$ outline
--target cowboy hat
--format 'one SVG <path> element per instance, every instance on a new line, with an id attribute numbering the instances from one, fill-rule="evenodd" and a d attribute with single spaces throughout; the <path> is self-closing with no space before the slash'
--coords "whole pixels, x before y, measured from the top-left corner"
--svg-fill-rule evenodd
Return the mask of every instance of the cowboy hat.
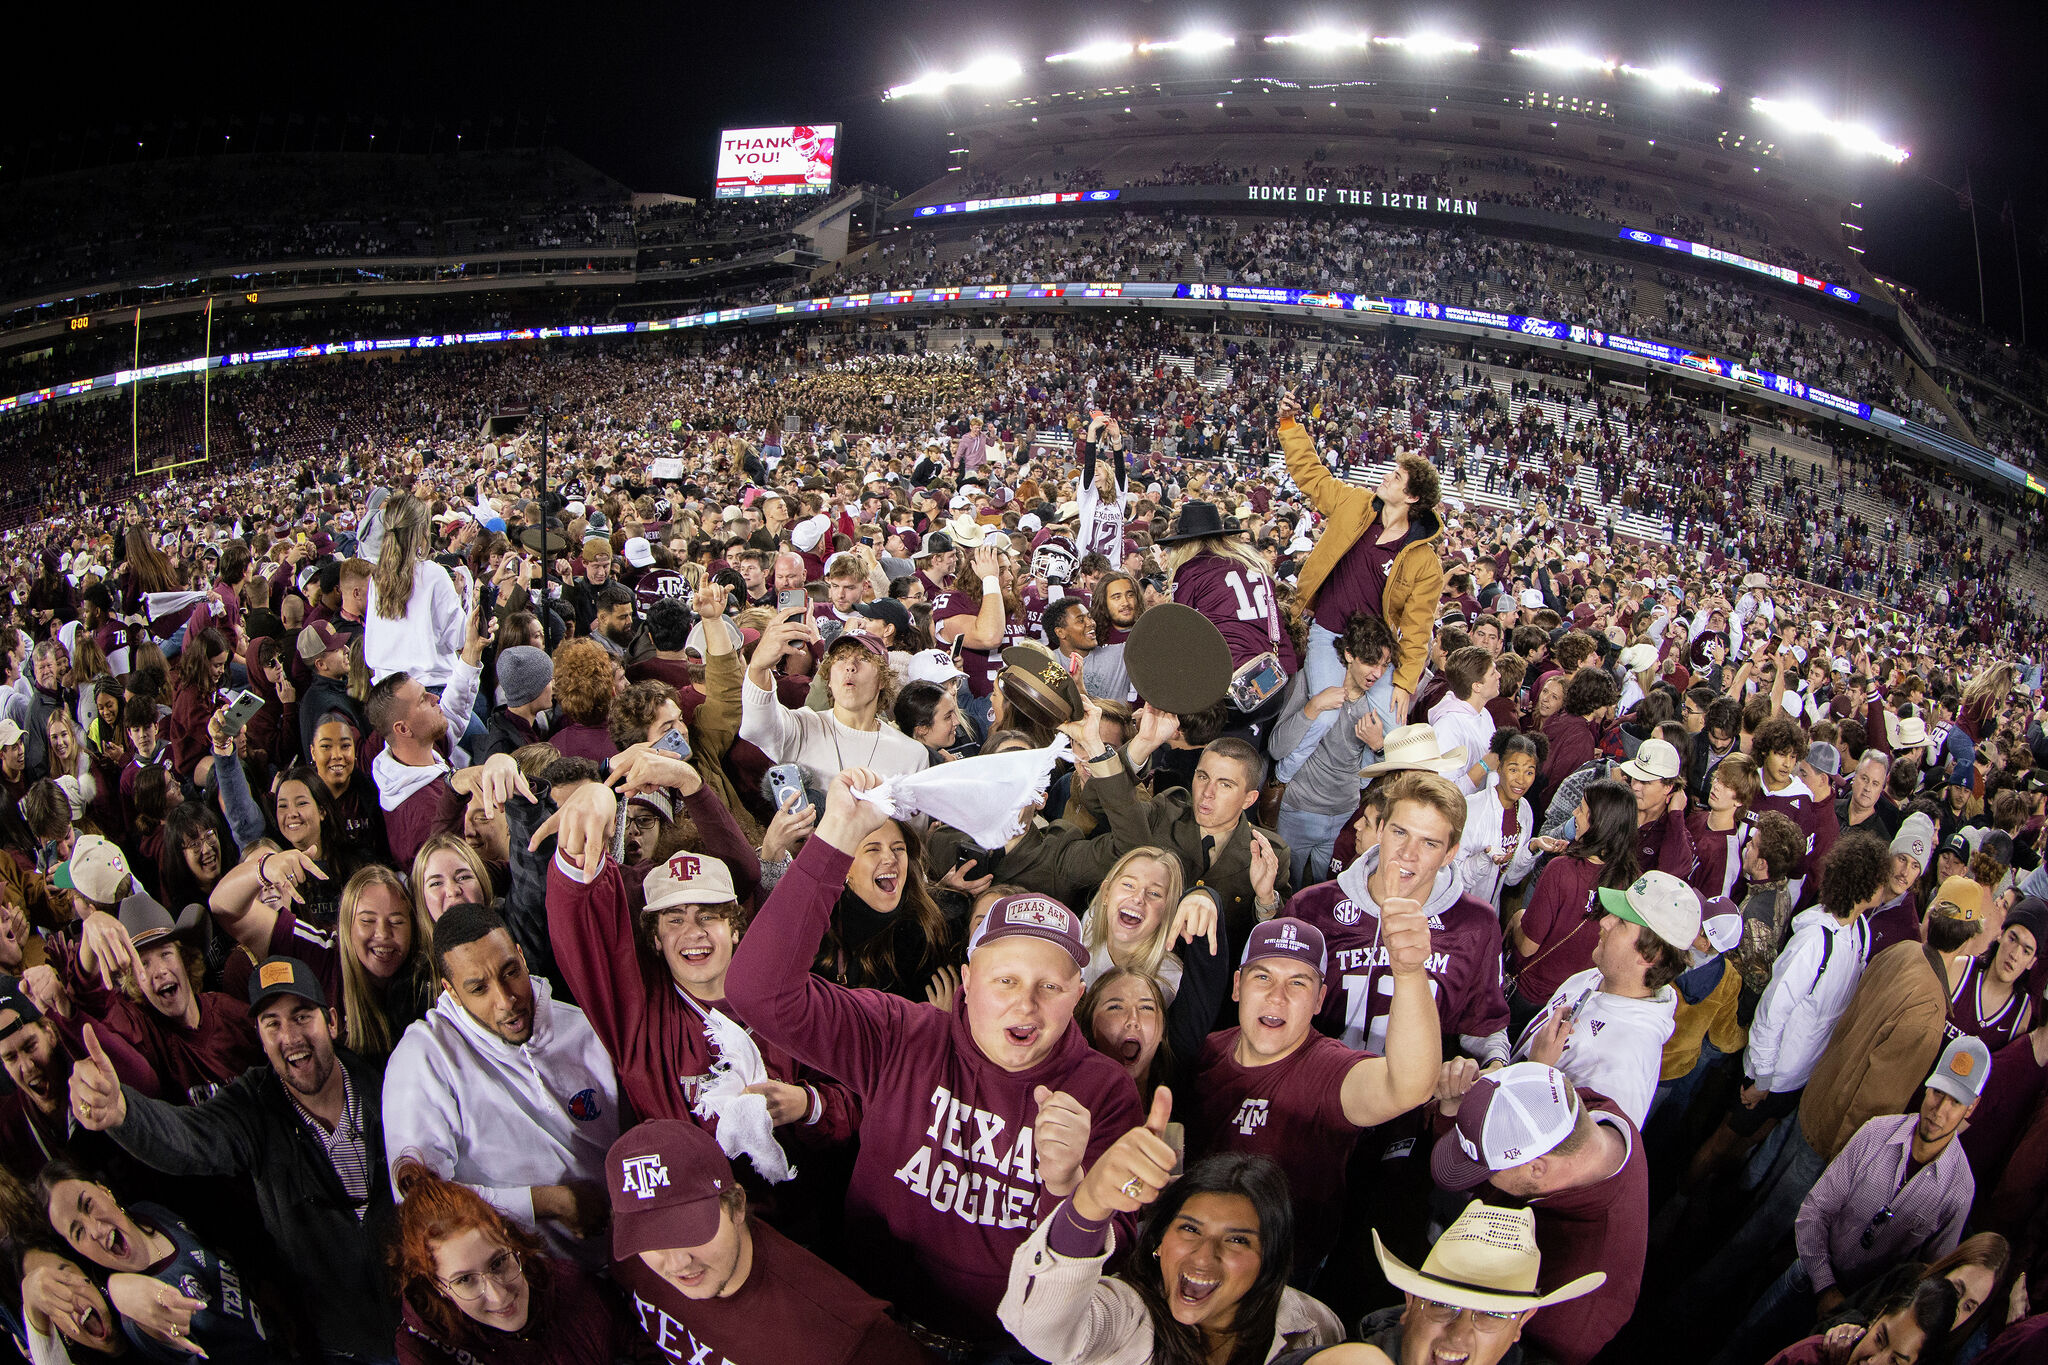
<path id="1" fill-rule="evenodd" d="M 1419 1298 L 1479 1312 L 1512 1313 L 1530 1311 L 1587 1295 L 1605 1284 L 1605 1272 L 1593 1271 L 1545 1294 L 1537 1290 L 1541 1262 L 1532 1210 L 1495 1207 L 1476 1201 L 1468 1205 L 1431 1248 L 1420 1269 L 1411 1268 L 1386 1249 L 1377 1230 L 1373 1231 L 1375 1250 L 1385 1277 L 1394 1287 Z"/>
<path id="2" fill-rule="evenodd" d="M 1200 539 L 1242 533 L 1243 527 L 1233 518 L 1224 518 L 1214 504 L 1201 501 L 1190 501 L 1183 505 L 1168 534 L 1157 539 L 1156 544 L 1165 545 Z"/>
<path id="3" fill-rule="evenodd" d="M 1445 753 L 1440 751 L 1435 731 L 1429 724 L 1415 724 L 1399 727 L 1385 735 L 1381 761 L 1359 769 L 1359 777 L 1371 777 L 1398 771 L 1424 771 L 1447 777 L 1457 774 L 1469 766 L 1464 745 Z"/>
<path id="4" fill-rule="evenodd" d="M 945 533 L 949 536 L 954 547 L 960 549 L 977 549 L 983 544 L 987 536 L 987 528 L 970 517 L 960 517 L 945 525 Z"/>
<path id="5" fill-rule="evenodd" d="M 1895 752 L 1925 746 L 1929 741 L 1924 719 L 1918 716 L 1898 717 L 1887 711 L 1885 717 L 1889 745 Z"/>

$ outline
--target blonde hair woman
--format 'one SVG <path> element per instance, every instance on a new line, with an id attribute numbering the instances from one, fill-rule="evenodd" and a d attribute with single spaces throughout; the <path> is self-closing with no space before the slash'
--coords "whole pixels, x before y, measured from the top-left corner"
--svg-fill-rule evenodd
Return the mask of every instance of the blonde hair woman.
<path id="1" fill-rule="evenodd" d="M 1267 652 L 1276 654 L 1283 675 L 1290 675 L 1300 666 L 1295 647 L 1280 615 L 1279 592 L 1266 559 L 1251 545 L 1241 527 L 1212 504 L 1198 501 L 1184 503 L 1169 534 L 1161 540 L 1171 601 L 1194 609 L 1215 624 L 1229 646 L 1233 667 L 1240 667 Z"/>
<path id="2" fill-rule="evenodd" d="M 445 831 L 429 838 L 417 851 L 411 869 L 411 898 L 431 936 L 431 927 L 448 907 L 469 902 L 489 906 L 494 903 L 493 882 L 485 861 L 472 844 L 457 833 Z"/>
<path id="3" fill-rule="evenodd" d="M 340 955 L 343 1015 L 342 1042 L 351 1050 L 369 1059 L 387 1056 L 410 1024 L 423 1016 L 433 999 L 432 924 L 415 906 L 398 874 L 384 865 L 367 865 L 350 878 L 342 893 L 337 929 L 343 945 Z"/>
<path id="4" fill-rule="evenodd" d="M 1182 924 L 1183 874 L 1179 857 L 1157 846 L 1143 846 L 1125 854 L 1108 870 L 1083 916 L 1082 935 L 1092 957 L 1084 973 L 1084 983 L 1091 985 L 1113 968 L 1138 971 L 1159 979 L 1168 1005 L 1177 992 L 1182 974 L 1181 961 L 1169 951 Z M 1208 905 L 1205 896 L 1190 905 Z"/>
<path id="5" fill-rule="evenodd" d="M 468 609 L 447 570 L 430 558 L 434 548 L 428 504 L 406 493 L 393 494 L 381 509 L 382 538 L 369 590 L 364 633 L 364 658 L 373 684 L 398 671 L 429 688 L 444 686 L 456 671 L 466 632 Z"/>

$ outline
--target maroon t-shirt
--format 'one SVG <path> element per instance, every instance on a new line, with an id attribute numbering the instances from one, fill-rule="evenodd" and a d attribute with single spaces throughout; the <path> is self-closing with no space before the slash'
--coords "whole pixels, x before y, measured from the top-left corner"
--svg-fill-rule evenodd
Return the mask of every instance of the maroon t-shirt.
<path id="1" fill-rule="evenodd" d="M 1241 1030 L 1234 1027 L 1208 1035 L 1194 1080 L 1195 1094 L 1186 1136 L 1189 1160 L 1223 1151 L 1268 1156 L 1286 1173 L 1295 1210 L 1295 1262 L 1303 1267 L 1317 1265 L 1334 1243 L 1342 1217 L 1348 1160 L 1359 1133 L 1343 1111 L 1341 1094 L 1344 1078 L 1366 1055 L 1312 1030 L 1299 1048 L 1281 1060 L 1262 1066 L 1241 1066 L 1233 1056 Z"/>
<path id="2" fill-rule="evenodd" d="M 1290 675 L 1300 667 L 1291 638 L 1280 625 L 1272 579 L 1223 555 L 1204 553 L 1186 562 L 1175 575 L 1172 600 L 1195 609 L 1217 626 L 1229 647 L 1234 668 L 1268 651 L 1277 652 L 1284 670 Z"/>
<path id="3" fill-rule="evenodd" d="M 1382 530 L 1376 516 L 1356 544 L 1341 558 L 1316 596 L 1314 619 L 1326 629 L 1341 635 L 1350 615 L 1361 612 L 1383 618 L 1383 597 L 1394 559 L 1414 535 L 1413 527 L 1393 544 L 1381 545 L 1376 541 Z"/>
<path id="4" fill-rule="evenodd" d="M 926 1365 L 931 1359 L 886 1312 L 887 1305 L 866 1294 L 845 1275 L 757 1220 L 751 1223 L 752 1263 L 744 1284 L 727 1297 L 689 1300 L 636 1257 L 613 1262 L 613 1279 L 631 1296 L 631 1309 L 648 1341 L 666 1358 L 684 1365 L 776 1365 L 799 1361 L 825 1365 Z"/>
<path id="5" fill-rule="evenodd" d="M 1766 811 L 1778 811 L 1792 819 L 1805 837 L 1803 856 L 1790 877 L 1799 906 L 1803 908 L 1814 902 L 1818 882 L 1817 871 L 1839 836 L 1840 828 L 1833 802 L 1816 800 L 1806 786 L 1796 776 L 1781 793 L 1774 795 L 1761 788 L 1751 804 L 1752 811 L 1759 815 Z"/>
<path id="6" fill-rule="evenodd" d="M 1525 963 L 1517 961 L 1518 992 L 1526 1001 L 1545 1002 L 1567 978 L 1592 966 L 1591 956 L 1598 939 L 1597 926 L 1587 922 L 1596 917 L 1598 889 L 1603 868 L 1585 859 L 1562 855 L 1551 860 L 1541 872 L 1520 926 L 1521 935 L 1537 944 L 1537 952 Z"/>
<path id="7" fill-rule="evenodd" d="M 1626 1137 L 1629 1152 L 1618 1171 L 1590 1185 L 1544 1195 L 1526 1204 L 1534 1210 L 1536 1241 L 1542 1257 L 1538 1285 L 1545 1293 L 1599 1269 L 1608 1277 L 1602 1287 L 1571 1303 L 1569 1310 L 1538 1312 L 1524 1332 L 1533 1354 L 1549 1357 L 1560 1365 L 1588 1365 L 1633 1313 L 1639 1293 L 1646 1254 L 1649 1217 L 1647 1167 L 1640 1134 L 1609 1100 L 1581 1087 L 1580 1096 L 1604 1124 Z M 1524 1204 L 1488 1184 L 1478 1187 L 1486 1203 L 1514 1208 Z"/>

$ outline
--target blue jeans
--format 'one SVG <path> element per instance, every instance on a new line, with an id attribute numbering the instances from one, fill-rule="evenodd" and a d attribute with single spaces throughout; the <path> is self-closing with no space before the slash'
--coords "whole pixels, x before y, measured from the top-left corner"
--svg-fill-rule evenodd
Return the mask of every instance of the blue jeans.
<path id="1" fill-rule="evenodd" d="M 1796 1113 L 1778 1126 L 1786 1138 L 1755 1189 L 1755 1201 L 1748 1219 L 1679 1292 L 1680 1301 L 1699 1306 L 1702 1313 L 1718 1313 L 1744 1289 L 1758 1265 L 1766 1263 L 1781 1243 L 1790 1237 L 1801 1205 L 1828 1165 L 1803 1137 Z"/>
<path id="2" fill-rule="evenodd" d="M 1277 815 L 1276 830 L 1287 845 L 1291 856 L 1292 883 L 1297 889 L 1325 880 L 1336 840 L 1355 812 L 1349 809 L 1333 816 L 1289 809 L 1283 801 Z"/>
<path id="3" fill-rule="evenodd" d="M 1335 647 L 1337 636 L 1318 623 L 1311 622 L 1303 671 L 1306 675 L 1307 697 L 1344 682 L 1345 666 Z M 1314 718 L 1301 741 L 1294 750 L 1279 761 L 1273 773 L 1274 780 L 1290 782 L 1338 718 L 1338 711 L 1332 710 Z"/>

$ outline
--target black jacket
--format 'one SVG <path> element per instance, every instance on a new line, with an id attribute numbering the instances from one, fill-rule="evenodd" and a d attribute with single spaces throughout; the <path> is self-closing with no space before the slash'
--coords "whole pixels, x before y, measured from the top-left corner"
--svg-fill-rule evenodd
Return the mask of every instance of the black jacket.
<path id="1" fill-rule="evenodd" d="M 277 1272 L 323 1353 L 387 1359 L 392 1353 L 400 1312 L 383 1270 L 383 1250 L 390 1240 L 395 1209 L 383 1144 L 381 1113 L 382 1067 L 336 1049 L 362 1112 L 369 1179 L 369 1203 L 360 1221 L 328 1157 L 268 1065 L 251 1068 L 201 1106 L 174 1106 L 124 1086 L 128 1118 L 109 1134 L 136 1159 L 172 1176 L 246 1176 L 251 1182 L 266 1230 L 278 1254 Z"/>

